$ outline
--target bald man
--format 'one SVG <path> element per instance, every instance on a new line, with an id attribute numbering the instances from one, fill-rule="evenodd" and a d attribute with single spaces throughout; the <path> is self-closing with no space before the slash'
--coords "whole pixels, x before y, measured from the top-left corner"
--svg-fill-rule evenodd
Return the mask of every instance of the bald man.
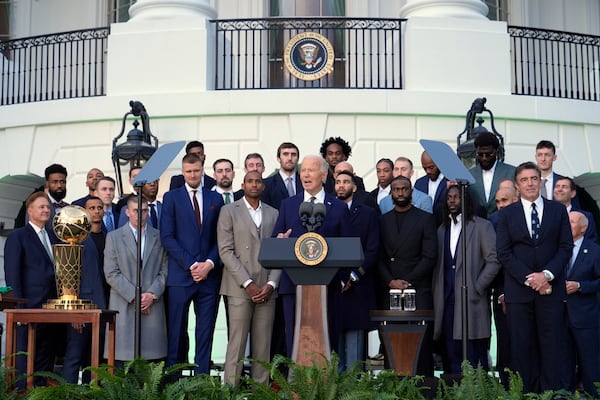
<path id="1" fill-rule="evenodd" d="M 579 378 L 583 384 L 584 390 L 594 398 L 598 398 L 598 393 L 594 383 L 600 381 L 600 360 L 597 356 L 600 352 L 600 305 L 598 299 L 598 292 L 600 292 L 600 246 L 585 236 L 588 225 L 588 219 L 583 213 L 576 211 L 570 211 L 569 217 L 574 243 L 572 255 L 566 273 L 568 342 L 567 371 L 570 378 L 569 390 L 574 390 Z M 576 365 L 578 365 L 580 376 L 576 376 Z"/>

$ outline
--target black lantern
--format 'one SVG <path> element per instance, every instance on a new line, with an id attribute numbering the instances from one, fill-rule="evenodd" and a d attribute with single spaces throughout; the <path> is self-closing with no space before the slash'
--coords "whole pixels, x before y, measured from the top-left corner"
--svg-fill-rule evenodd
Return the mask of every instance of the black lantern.
<path id="1" fill-rule="evenodd" d="M 121 165 L 125 165 L 129 164 L 130 168 L 140 166 L 148 160 L 154 153 L 158 147 L 158 138 L 151 133 L 149 125 L 149 117 L 143 104 L 138 101 L 131 100 L 129 104 L 132 109 L 123 116 L 122 127 L 118 136 L 113 139 L 112 150 L 112 159 L 115 170 L 117 184 L 120 198 L 123 194 L 123 182 L 121 172 Z M 141 118 L 142 126 L 142 131 L 138 129 L 139 123 L 136 118 L 133 122 L 133 128 L 128 132 L 126 141 L 117 146 L 117 141 L 124 135 L 127 118 L 130 115 Z"/>
<path id="2" fill-rule="evenodd" d="M 489 131 L 483 126 L 484 120 L 481 116 L 476 118 L 479 113 L 487 112 L 490 117 L 492 133 L 498 138 L 500 145 L 498 150 L 497 159 L 503 162 L 504 158 L 504 142 L 503 137 L 496 129 L 494 123 L 494 117 L 492 111 L 484 107 L 487 100 L 484 96 L 474 100 L 470 109 L 466 115 L 466 122 L 464 130 L 457 137 L 457 154 L 465 166 L 469 169 L 475 165 L 476 161 L 475 153 L 476 151 L 474 143 L 476 138 L 480 133 Z M 466 134 L 466 138 L 461 144 L 461 137 Z M 475 127 L 475 122 L 479 125 Z"/>

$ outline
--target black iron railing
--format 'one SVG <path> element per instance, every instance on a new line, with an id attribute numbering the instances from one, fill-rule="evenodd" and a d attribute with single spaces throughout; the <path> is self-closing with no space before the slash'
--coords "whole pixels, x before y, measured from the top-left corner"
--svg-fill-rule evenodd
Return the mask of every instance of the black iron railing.
<path id="1" fill-rule="evenodd" d="M 600 36 L 595 36 L 549 30 L 509 26 L 509 31 L 511 47 L 513 94 L 553 97 L 596 101 L 600 100 Z"/>
<path id="2" fill-rule="evenodd" d="M 244 89 L 303 88 L 349 88 L 380 89 L 402 89 L 402 25 L 405 20 L 396 19 L 332 18 L 271 18 L 261 19 L 211 20 L 216 26 L 216 63 L 215 86 L 218 90 Z M 297 35 L 306 32 L 316 33 L 328 39 L 335 53 L 332 71 L 315 80 L 305 80 L 290 73 L 289 64 L 285 62 L 284 52 L 287 44 Z"/>
<path id="3" fill-rule="evenodd" d="M 4 105 L 49 100 L 96 96 L 105 95 L 105 58 L 109 28 L 97 28 L 39 36 L 0 42 L 0 105 Z"/>

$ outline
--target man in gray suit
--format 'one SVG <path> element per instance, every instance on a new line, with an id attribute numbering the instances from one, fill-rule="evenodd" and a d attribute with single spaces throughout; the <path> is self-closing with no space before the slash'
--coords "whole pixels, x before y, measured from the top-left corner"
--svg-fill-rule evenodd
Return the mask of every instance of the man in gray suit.
<path id="1" fill-rule="evenodd" d="M 498 152 L 500 145 L 498 138 L 492 132 L 483 132 L 477 136 L 474 143 L 476 150 L 477 165 L 470 170 L 476 182 L 469 187 L 470 194 L 476 207 L 475 212 L 486 218 L 497 211 L 495 200 L 495 195 L 501 181 L 505 179 L 514 179 L 515 167 L 498 160 Z"/>
<path id="2" fill-rule="evenodd" d="M 109 309 L 118 311 L 116 322 L 116 360 L 120 362 L 134 359 L 135 286 L 136 288 L 138 199 L 136 195 L 128 198 L 126 214 L 129 219 L 129 223 L 107 234 L 104 256 L 104 272 L 107 282 L 111 286 L 110 294 Z M 148 202 L 142 198 L 142 219 L 141 224 L 142 256 L 141 333 L 141 357 L 151 361 L 166 358 L 167 344 L 165 310 L 163 298 L 167 275 L 167 256 L 161 244 L 159 231 L 147 225 L 148 213 Z"/>
<path id="3" fill-rule="evenodd" d="M 242 186 L 244 197 L 222 208 L 219 217 L 217 228 L 217 235 L 220 257 L 224 264 L 224 270 L 220 290 L 221 295 L 227 296 L 228 302 L 229 333 L 224 372 L 224 381 L 238 386 L 243 365 L 239 362 L 244 358 L 248 333 L 250 332 L 252 358 L 268 362 L 270 358 L 270 348 L 275 309 L 275 293 L 281 274 L 281 270 L 268 270 L 259 265 L 258 258 L 261 238 L 270 237 L 278 215 L 277 210 L 260 201 L 264 186 L 261 174 L 255 170 L 246 173 Z M 269 371 L 254 362 L 251 367 L 251 375 L 254 380 L 267 384 L 269 379 Z"/>

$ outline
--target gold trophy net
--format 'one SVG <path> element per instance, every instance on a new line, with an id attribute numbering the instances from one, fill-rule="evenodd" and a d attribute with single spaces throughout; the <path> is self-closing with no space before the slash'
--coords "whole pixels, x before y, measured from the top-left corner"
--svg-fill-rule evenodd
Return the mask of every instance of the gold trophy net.
<path id="1" fill-rule="evenodd" d="M 96 305 L 89 300 L 79 299 L 80 290 L 83 246 L 75 243 L 85 240 L 89 232 L 88 222 L 89 218 L 85 209 L 77 206 L 66 206 L 55 216 L 54 225 L 54 230 L 58 238 L 70 244 L 53 244 L 54 265 L 58 299 L 51 299 L 41 307 L 45 309 L 79 310 L 86 309 L 97 309 Z"/>

